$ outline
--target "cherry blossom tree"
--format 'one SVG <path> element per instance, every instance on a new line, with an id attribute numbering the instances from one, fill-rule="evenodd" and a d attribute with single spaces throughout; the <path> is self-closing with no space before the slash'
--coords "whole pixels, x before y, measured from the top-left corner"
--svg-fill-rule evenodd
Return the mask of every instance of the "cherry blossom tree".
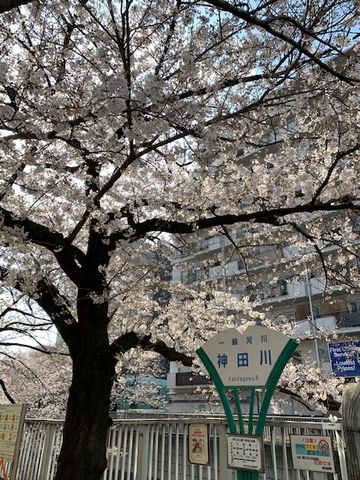
<path id="1" fill-rule="evenodd" d="M 27 416 L 38 418 L 61 418 L 65 417 L 67 399 L 71 378 L 71 361 L 63 345 L 46 352 L 24 350 L 3 355 L 0 361 L 2 388 L 0 395 L 0 403 L 27 403 Z M 135 402 L 148 404 L 156 408 L 164 407 L 166 399 L 159 394 L 159 388 L 149 379 L 164 378 L 164 370 L 161 364 L 161 357 L 153 352 L 147 352 L 140 357 L 135 349 L 126 353 L 116 367 L 116 375 L 111 396 L 112 411 L 120 398 L 126 398 L 130 404 Z"/>
<path id="2" fill-rule="evenodd" d="M 35 302 L 30 301 L 29 297 L 16 290 L 10 288 L 2 284 L 0 292 L 0 361 L 7 360 L 14 361 L 14 350 L 27 349 L 43 353 L 49 353 L 49 349 L 45 346 L 47 342 L 47 333 L 53 324 L 45 315 Z M 4 374 L 4 369 L 1 369 L 0 386 L 0 390 L 7 401 L 14 403 L 15 401 L 8 388 L 9 384 L 9 377 Z M 45 334 L 45 340 L 42 338 Z"/>
<path id="3" fill-rule="evenodd" d="M 71 370 L 70 359 L 66 355 L 53 352 L 47 355 L 39 352 L 24 352 L 8 355 L 0 360 L 2 376 L 8 392 L 11 396 L 14 403 L 26 403 L 28 406 L 27 415 L 31 417 L 37 417 L 56 418 L 65 414 L 67 395 L 71 376 L 70 374 Z M 3 404 L 6 396 L 5 392 L 0 398 Z"/>
<path id="4" fill-rule="evenodd" d="M 72 377 L 56 480 L 99 480 L 106 466 L 105 445 L 109 420 L 110 397 L 117 362 L 132 348 L 153 351 L 191 366 L 194 349 L 205 337 L 235 322 L 236 314 L 226 315 L 206 294 L 181 285 L 168 285 L 166 274 L 174 236 L 193 235 L 205 229 L 227 230 L 234 224 L 257 244 L 270 237 L 275 244 L 293 233 L 310 243 L 328 272 L 339 271 L 323 253 L 324 246 L 333 245 L 354 260 L 358 254 L 355 231 L 351 228 L 350 217 L 358 214 L 358 76 L 356 68 L 357 2 L 349 0 L 297 2 L 290 0 L 244 2 L 127 0 L 99 2 L 69 0 L 65 2 L 33 2 L 1 14 L 0 116 L 2 173 L 0 194 L 1 278 L 4 284 L 30 297 L 46 312 L 67 345 L 72 361 Z M 246 297 L 231 308 L 250 319 L 255 315 Z"/>

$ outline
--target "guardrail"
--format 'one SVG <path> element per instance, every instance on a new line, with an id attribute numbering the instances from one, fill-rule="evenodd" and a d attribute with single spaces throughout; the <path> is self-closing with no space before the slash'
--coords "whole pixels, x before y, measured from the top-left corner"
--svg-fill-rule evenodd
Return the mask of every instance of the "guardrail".
<path id="1" fill-rule="evenodd" d="M 108 466 L 102 480 L 235 480 L 235 472 L 226 468 L 226 438 L 227 426 L 224 418 L 188 417 L 176 418 L 151 418 L 115 420 L 109 432 L 108 454 Z M 297 420 L 276 418 L 268 420 L 264 431 L 265 453 L 265 471 L 262 480 L 348 480 L 342 429 L 340 422 L 332 423 L 322 419 Z M 62 422 L 47 420 L 26 420 L 16 480 L 52 480 L 55 472 L 57 455 L 60 449 L 62 437 Z M 289 434 L 327 435 L 332 438 L 336 469 L 336 474 L 292 470 Z M 210 466 L 190 465 L 187 454 L 188 442 L 187 425 L 193 422 L 209 424 L 210 442 Z"/>

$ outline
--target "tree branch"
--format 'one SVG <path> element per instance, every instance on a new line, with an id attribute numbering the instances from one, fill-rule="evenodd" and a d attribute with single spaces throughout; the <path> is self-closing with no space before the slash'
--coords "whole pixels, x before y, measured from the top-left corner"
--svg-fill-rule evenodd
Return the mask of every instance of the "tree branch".
<path id="1" fill-rule="evenodd" d="M 18 342 L 0 342 L 0 346 L 3 347 L 12 347 L 29 348 L 29 349 L 37 351 L 41 353 L 47 354 L 51 354 L 52 352 L 43 348 L 37 347 L 32 345 L 20 343 Z"/>
<path id="2" fill-rule="evenodd" d="M 283 393 L 290 396 L 294 398 L 301 404 L 310 410 L 312 410 L 317 407 L 315 406 L 317 405 L 312 406 L 297 393 L 290 390 L 289 389 L 282 386 L 277 386 L 277 390 L 281 393 Z M 334 398 L 330 395 L 329 395 L 326 400 L 316 400 L 321 404 L 325 405 L 328 410 L 339 410 L 340 408 L 340 403 L 333 399 Z"/>
<path id="3" fill-rule="evenodd" d="M 2 389 L 5 396 L 9 401 L 11 404 L 15 404 L 16 403 L 15 401 L 9 393 L 3 380 L 1 378 L 0 380 L 0 386 Z"/>
<path id="4" fill-rule="evenodd" d="M 66 299 L 55 286 L 51 284 L 49 280 L 43 278 L 38 281 L 34 299 L 39 305 L 48 315 L 64 340 L 70 349 L 72 347 L 76 348 L 78 337 L 77 323 L 70 310 L 69 305 Z M 16 280 L 12 282 L 12 286 L 21 292 L 24 292 L 24 282 L 19 272 Z M 6 279 L 9 275 L 9 271 L 2 267 L 0 267 L 0 280 L 6 281 Z"/>
<path id="5" fill-rule="evenodd" d="M 338 152 L 334 160 L 328 169 L 327 174 L 314 194 L 312 199 L 312 203 L 315 204 L 321 194 L 328 184 L 331 178 L 331 176 L 336 167 L 340 161 L 342 159 L 348 155 L 349 155 L 356 152 L 360 147 L 360 143 L 357 143 L 356 145 L 346 151 Z"/>
<path id="6" fill-rule="evenodd" d="M 0 14 L 11 10 L 22 5 L 24 5 L 32 2 L 32 0 L 0 0 Z"/>
<path id="7" fill-rule="evenodd" d="M 351 78 L 336 71 L 330 65 L 325 63 L 318 58 L 301 43 L 295 40 L 284 33 L 270 26 L 269 22 L 261 19 L 236 6 L 235 6 L 224 0 L 206 0 L 207 3 L 220 9 L 221 10 L 226 11 L 250 24 L 254 25 L 269 33 L 274 37 L 282 40 L 296 48 L 301 53 L 311 60 L 323 70 L 324 70 L 340 80 L 351 84 L 354 82 L 360 82 L 357 79 Z"/>
<path id="8" fill-rule="evenodd" d="M 23 219 L 19 219 L 10 211 L 0 206 L 1 229 L 11 229 L 14 236 L 22 237 L 34 244 L 45 248 L 55 256 L 60 266 L 72 281 L 77 285 L 81 284 L 84 281 L 81 268 L 85 263 L 85 256 L 81 250 L 74 246 L 59 233 L 51 230 L 47 227 L 31 220 L 27 218 Z"/>
<path id="9" fill-rule="evenodd" d="M 147 351 L 152 351 L 161 354 L 162 356 L 170 361 L 177 361 L 186 366 L 191 366 L 193 362 L 192 357 L 180 352 L 176 351 L 176 349 L 167 346 L 164 342 L 160 341 L 152 342 L 150 334 L 142 337 L 134 332 L 128 332 L 117 339 L 112 343 L 111 348 L 114 355 L 119 354 L 123 354 L 132 348 L 139 347 Z"/>
<path id="10" fill-rule="evenodd" d="M 231 214 L 207 217 L 192 221 L 186 222 L 167 220 L 156 218 L 146 220 L 131 225 L 132 234 L 125 231 L 114 233 L 111 237 L 111 241 L 114 242 L 119 239 L 128 238 L 135 240 L 142 237 L 151 232 L 160 232 L 178 234 L 186 234 L 193 233 L 201 229 L 207 229 L 224 225 L 230 225 L 242 222 L 252 222 L 268 224 L 276 226 L 282 225 L 280 219 L 289 215 L 304 213 L 310 213 L 324 211 L 343 211 L 348 209 L 359 210 L 360 206 L 353 202 L 350 198 L 345 197 L 324 203 L 319 202 L 314 205 L 312 201 L 306 204 L 289 207 L 280 207 L 248 213 Z"/>

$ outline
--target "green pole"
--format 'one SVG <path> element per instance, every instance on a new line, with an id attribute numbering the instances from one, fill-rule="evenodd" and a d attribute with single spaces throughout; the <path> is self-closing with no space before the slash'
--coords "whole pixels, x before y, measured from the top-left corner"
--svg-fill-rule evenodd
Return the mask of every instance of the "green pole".
<path id="1" fill-rule="evenodd" d="M 241 407 L 241 404 L 239 396 L 239 391 L 241 391 L 242 390 L 236 387 L 236 388 L 231 389 L 233 390 L 235 402 L 237 410 L 238 417 L 239 429 L 240 434 L 244 434 L 244 425 Z"/>
<path id="2" fill-rule="evenodd" d="M 250 390 L 250 394 L 249 413 L 248 434 L 252 434 L 253 430 L 253 417 L 254 413 L 255 393 L 255 387 L 252 387 Z"/>
<path id="3" fill-rule="evenodd" d="M 237 433 L 236 425 L 234 419 L 229 401 L 226 395 L 225 388 L 221 379 L 216 369 L 208 357 L 204 350 L 201 348 L 196 351 L 196 352 L 203 363 L 214 383 L 217 390 L 223 406 L 227 419 L 230 433 L 235 434 Z M 239 470 L 236 471 L 237 480 L 251 480 L 245 476 L 246 472 Z M 252 480 L 258 480 L 257 478 Z"/>
<path id="4" fill-rule="evenodd" d="M 224 408 L 228 423 L 229 427 L 230 433 L 236 433 L 236 426 L 231 409 L 230 404 L 225 392 L 225 388 L 221 379 L 217 371 L 205 352 L 201 347 L 196 352 L 203 363 L 214 383 Z"/>
<path id="5" fill-rule="evenodd" d="M 272 397 L 276 388 L 279 379 L 287 363 L 291 357 L 298 345 L 296 341 L 291 339 L 285 346 L 275 364 L 272 370 L 265 387 L 266 391 L 263 400 L 258 419 L 256 428 L 255 435 L 262 435 L 264 429 L 266 417 L 270 403 Z"/>

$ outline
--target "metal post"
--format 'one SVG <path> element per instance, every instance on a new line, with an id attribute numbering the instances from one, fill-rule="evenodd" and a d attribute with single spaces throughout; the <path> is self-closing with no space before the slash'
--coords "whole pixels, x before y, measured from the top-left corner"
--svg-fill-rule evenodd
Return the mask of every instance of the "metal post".
<path id="1" fill-rule="evenodd" d="M 305 283 L 309 304 L 311 319 L 313 333 L 316 359 L 316 360 L 317 365 L 320 369 L 321 365 L 318 346 L 317 329 L 316 320 L 313 309 L 312 296 L 312 292 L 310 280 L 309 278 L 307 269 L 305 269 L 306 282 Z"/>
<path id="2" fill-rule="evenodd" d="M 220 239 L 221 244 L 222 264 L 222 281 L 223 285 L 222 286 L 224 294 L 224 302 L 225 300 L 225 295 L 227 291 L 227 280 L 225 254 L 225 236 L 221 234 Z M 224 316 L 227 317 L 227 308 L 224 308 Z"/>
<path id="3" fill-rule="evenodd" d="M 232 471 L 227 468 L 227 442 L 226 427 L 224 424 L 220 424 L 219 427 L 219 478 L 222 480 L 231 480 L 232 476 Z"/>
<path id="4" fill-rule="evenodd" d="M 138 461 L 137 476 L 136 480 L 147 480 L 148 476 L 148 470 L 149 464 L 148 466 L 149 454 L 149 443 L 150 425 L 144 425 L 139 428 L 140 432 L 139 445 L 139 452 Z"/>
<path id="5" fill-rule="evenodd" d="M 54 437 L 56 425 L 50 423 L 46 425 L 43 448 L 40 463 L 39 473 L 38 476 L 38 480 L 48 480 L 49 471 L 51 466 L 51 460 L 53 451 Z"/>

